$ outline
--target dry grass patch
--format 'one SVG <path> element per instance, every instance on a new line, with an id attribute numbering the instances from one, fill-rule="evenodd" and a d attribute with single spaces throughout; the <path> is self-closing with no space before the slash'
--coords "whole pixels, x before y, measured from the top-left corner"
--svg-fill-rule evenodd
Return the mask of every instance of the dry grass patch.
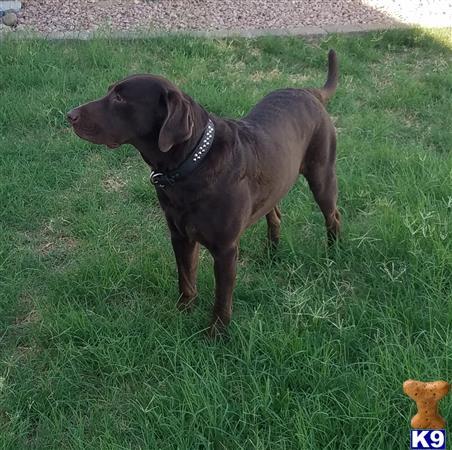
<path id="1" fill-rule="evenodd" d="M 125 186 L 126 186 L 127 182 L 118 176 L 113 175 L 103 180 L 102 184 L 104 189 L 108 192 L 118 192 Z"/>

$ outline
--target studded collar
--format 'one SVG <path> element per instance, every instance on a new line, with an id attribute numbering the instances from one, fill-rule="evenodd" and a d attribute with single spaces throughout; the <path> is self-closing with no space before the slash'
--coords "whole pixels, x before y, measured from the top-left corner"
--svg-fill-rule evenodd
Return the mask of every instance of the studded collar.
<path id="1" fill-rule="evenodd" d="M 166 173 L 152 171 L 150 175 L 150 181 L 152 184 L 162 188 L 173 185 L 174 183 L 187 176 L 197 168 L 208 153 L 212 145 L 215 134 L 215 128 L 211 119 L 209 117 L 208 122 L 203 134 L 194 149 L 187 158 L 187 159 L 180 164 L 178 168 Z"/>

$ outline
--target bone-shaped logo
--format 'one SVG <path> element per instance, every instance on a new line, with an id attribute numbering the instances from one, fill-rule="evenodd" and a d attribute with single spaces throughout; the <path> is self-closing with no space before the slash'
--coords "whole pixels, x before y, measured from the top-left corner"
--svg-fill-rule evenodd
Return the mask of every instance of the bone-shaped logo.
<path id="1" fill-rule="evenodd" d="M 437 403 L 438 403 L 440 399 L 447 395 L 450 389 L 450 384 L 444 381 L 426 382 L 411 380 L 406 380 L 403 385 L 403 389 L 406 394 L 415 401 L 418 409 L 417 414 L 412 418 L 411 423 L 412 428 L 419 429 L 444 429 L 446 423 L 443 417 L 439 416 Z"/>

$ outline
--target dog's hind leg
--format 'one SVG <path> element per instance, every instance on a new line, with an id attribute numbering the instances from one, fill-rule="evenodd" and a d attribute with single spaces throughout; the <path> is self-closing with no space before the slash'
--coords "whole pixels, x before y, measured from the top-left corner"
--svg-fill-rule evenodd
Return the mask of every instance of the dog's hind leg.
<path id="1" fill-rule="evenodd" d="M 269 242 L 272 247 L 276 247 L 278 245 L 280 237 L 281 213 L 279 207 L 275 206 L 266 216 L 267 223 L 268 229 L 268 238 Z"/>
<path id="2" fill-rule="evenodd" d="M 340 229 L 340 214 L 337 208 L 337 198 L 338 194 L 335 163 L 336 145 L 334 134 L 330 139 L 326 139 L 317 149 L 315 157 L 307 160 L 303 168 L 302 172 L 307 180 L 314 197 L 324 216 L 327 230 L 328 243 L 331 245 L 337 240 Z"/>

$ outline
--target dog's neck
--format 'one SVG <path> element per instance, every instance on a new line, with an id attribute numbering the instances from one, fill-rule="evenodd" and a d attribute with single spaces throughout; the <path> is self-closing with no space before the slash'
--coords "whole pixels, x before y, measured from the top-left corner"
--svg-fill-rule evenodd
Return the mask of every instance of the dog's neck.
<path id="1" fill-rule="evenodd" d="M 209 114 L 197 103 L 192 100 L 192 106 L 193 130 L 190 138 L 186 141 L 182 143 L 174 145 L 168 152 L 161 152 L 158 145 L 159 132 L 159 128 L 146 136 L 137 138 L 130 142 L 134 147 L 138 149 L 143 159 L 153 170 L 161 172 L 167 172 L 176 169 L 190 154 L 200 139 L 207 125 Z"/>

